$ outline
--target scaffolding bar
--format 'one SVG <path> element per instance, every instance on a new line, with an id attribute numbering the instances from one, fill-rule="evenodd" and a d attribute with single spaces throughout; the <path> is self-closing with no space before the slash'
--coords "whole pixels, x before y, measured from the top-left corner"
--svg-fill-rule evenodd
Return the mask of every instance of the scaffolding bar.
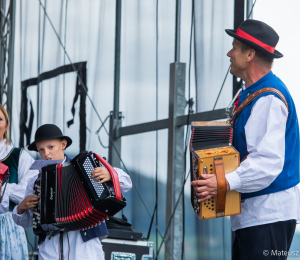
<path id="1" fill-rule="evenodd" d="M 109 136 L 110 134 L 109 143 L 109 152 L 108 159 L 109 163 L 115 167 L 120 167 L 120 162 L 121 144 L 121 140 L 117 134 L 118 130 L 121 126 L 121 120 L 122 116 L 119 111 L 119 106 L 120 84 L 120 60 L 121 38 L 121 16 L 122 0 L 116 0 L 116 10 L 115 45 L 115 60 L 114 83 L 114 99 L 113 110 L 110 115 L 110 121 Z"/>
<path id="2" fill-rule="evenodd" d="M 169 119 L 161 119 L 163 120 L 159 120 L 145 123 L 122 127 L 118 130 L 117 137 L 121 137 L 131 135 L 143 133 L 147 132 L 160 130 L 167 129 L 169 125 Z M 187 122 L 188 115 L 184 115 L 177 117 L 176 122 L 176 126 L 178 127 L 183 126 L 189 124 L 193 121 L 210 121 L 224 119 L 229 118 L 226 114 L 226 109 L 218 109 L 216 110 L 215 110 L 203 112 L 192 114 L 189 115 L 189 122 Z"/>
<path id="3" fill-rule="evenodd" d="M 186 105 L 185 94 L 185 86 L 186 64 L 176 62 L 171 64 L 170 65 L 170 78 L 169 111 L 168 130 L 169 128 L 168 139 L 168 159 L 167 182 L 166 197 L 167 195 L 166 206 L 166 223 L 169 223 L 176 203 L 179 197 L 184 179 L 185 173 L 185 165 L 184 160 L 185 156 L 184 149 L 184 126 L 177 127 L 176 122 L 176 117 L 184 115 Z M 170 227 L 167 232 L 165 241 L 166 245 L 170 250 L 175 260 L 181 259 L 182 243 L 183 240 L 182 203 L 179 203 L 172 220 Z M 168 260 L 172 258 L 169 251 L 165 250 L 165 259 Z"/>
<path id="4" fill-rule="evenodd" d="M 16 18 L 15 20 L 16 6 L 16 0 L 10 0 L 10 15 L 9 40 L 8 61 L 8 76 L 7 97 L 7 110 L 10 122 L 11 122 L 9 131 L 11 132 L 12 120 L 12 110 L 13 90 L 13 78 L 14 72 L 13 74 L 14 68 L 14 52 L 15 28 L 15 24 Z"/>

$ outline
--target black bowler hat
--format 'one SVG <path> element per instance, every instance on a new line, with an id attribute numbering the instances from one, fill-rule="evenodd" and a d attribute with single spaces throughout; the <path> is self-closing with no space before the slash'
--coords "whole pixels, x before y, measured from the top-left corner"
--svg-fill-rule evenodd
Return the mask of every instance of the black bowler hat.
<path id="1" fill-rule="evenodd" d="M 44 124 L 37 129 L 35 135 L 35 141 L 28 145 L 28 150 L 33 151 L 37 151 L 36 144 L 38 142 L 45 140 L 53 139 L 57 138 L 61 138 L 66 140 L 67 141 L 67 145 L 66 148 L 72 144 L 72 140 L 71 138 L 67 136 L 63 136 L 62 132 L 61 131 L 56 125 L 52 124 Z"/>
<path id="2" fill-rule="evenodd" d="M 248 19 L 241 23 L 238 29 L 234 30 L 226 29 L 226 33 L 231 36 L 249 46 L 254 49 L 272 58 L 280 58 L 284 56 L 278 51 L 275 49 L 279 39 L 279 37 L 275 30 L 268 25 L 258 20 Z"/>

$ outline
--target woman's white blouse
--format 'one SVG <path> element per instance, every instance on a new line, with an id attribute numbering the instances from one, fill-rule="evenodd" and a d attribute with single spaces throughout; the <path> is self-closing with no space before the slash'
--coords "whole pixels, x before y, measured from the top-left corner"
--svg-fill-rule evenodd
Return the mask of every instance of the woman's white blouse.
<path id="1" fill-rule="evenodd" d="M 19 158 L 18 173 L 18 184 L 12 183 L 8 183 L 1 203 L 0 204 L 0 214 L 9 211 L 9 200 L 10 200 L 18 204 L 24 197 L 27 184 L 28 180 L 38 174 L 38 170 L 29 170 L 34 160 L 29 153 L 23 150 Z M 5 138 L 4 140 L 0 142 L 0 158 L 1 160 L 5 158 L 13 148 L 13 146 L 5 144 L 6 140 Z M 4 188 L 1 189 L 1 195 L 3 194 Z"/>

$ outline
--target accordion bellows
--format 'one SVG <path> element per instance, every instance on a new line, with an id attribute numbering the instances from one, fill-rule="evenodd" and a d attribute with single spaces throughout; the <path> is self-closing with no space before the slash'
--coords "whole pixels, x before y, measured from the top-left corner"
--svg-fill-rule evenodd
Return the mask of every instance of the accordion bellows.
<path id="1" fill-rule="evenodd" d="M 48 234 L 55 230 L 62 230 L 69 231 L 82 230 L 94 227 L 109 217 L 115 214 L 125 207 L 126 203 L 121 193 L 118 176 L 114 169 L 101 157 L 95 154 L 83 152 L 69 162 L 62 164 L 55 164 L 44 167 L 34 185 L 34 193 L 40 196 L 40 203 L 33 211 L 33 230 L 36 235 L 44 233 Z M 95 167 L 107 167 L 111 175 L 112 180 L 101 184 L 90 177 Z"/>
<path id="2" fill-rule="evenodd" d="M 240 193 L 233 191 L 226 192 L 225 174 L 232 172 L 237 169 L 240 163 L 240 159 L 239 154 L 232 145 L 233 130 L 230 124 L 223 122 L 192 122 L 192 131 L 190 144 L 191 174 L 191 181 L 201 179 L 202 174 L 217 174 L 218 190 L 218 196 L 199 203 L 197 198 L 194 193 L 193 187 L 191 187 L 191 200 L 194 211 L 200 219 L 207 219 L 227 216 L 241 214 L 241 200 Z"/>

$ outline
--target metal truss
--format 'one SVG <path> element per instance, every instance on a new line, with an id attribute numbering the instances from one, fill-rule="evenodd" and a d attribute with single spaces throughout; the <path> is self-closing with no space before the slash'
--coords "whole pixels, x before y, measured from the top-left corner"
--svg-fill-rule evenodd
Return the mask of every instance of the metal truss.
<path id="1" fill-rule="evenodd" d="M 6 107 L 10 119 L 11 121 L 12 109 L 12 101 L 13 79 L 14 57 L 14 52 L 15 20 L 16 0 L 1 0 L 0 3 L 0 57 L 0 103 Z"/>

